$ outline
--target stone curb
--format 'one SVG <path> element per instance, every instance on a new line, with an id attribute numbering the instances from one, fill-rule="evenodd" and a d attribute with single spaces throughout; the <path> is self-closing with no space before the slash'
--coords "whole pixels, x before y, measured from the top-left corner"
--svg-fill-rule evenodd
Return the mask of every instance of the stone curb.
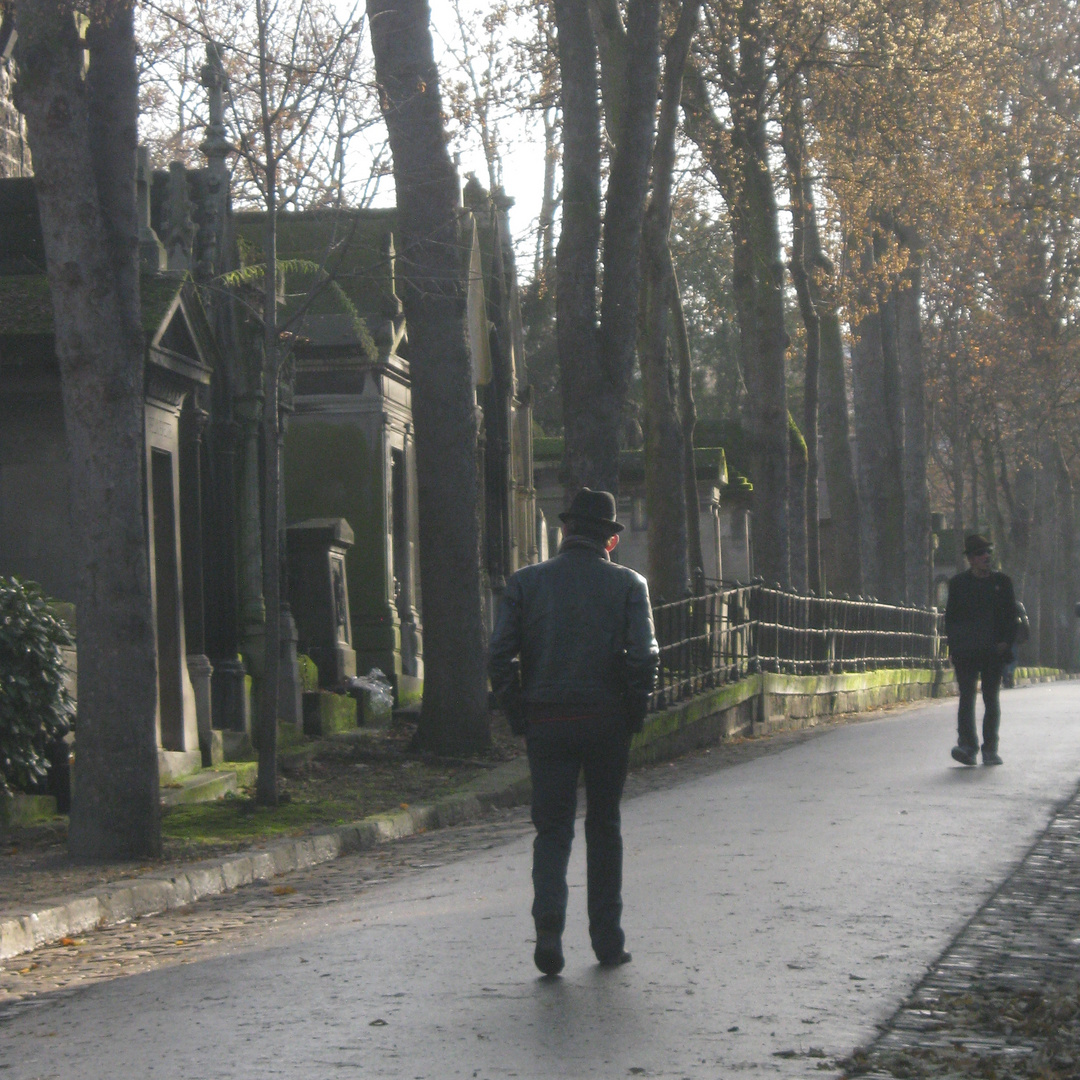
<path id="1" fill-rule="evenodd" d="M 530 789 L 527 763 L 523 757 L 493 769 L 463 791 L 430 804 L 371 816 L 351 824 L 282 842 L 184 866 L 168 876 L 152 876 L 106 885 L 75 898 L 45 902 L 40 909 L 30 914 L 0 919 L 0 962 L 70 936 L 187 906 L 201 899 L 301 869 L 305 869 L 425 831 L 475 821 L 489 808 L 514 806 L 528 801 Z"/>

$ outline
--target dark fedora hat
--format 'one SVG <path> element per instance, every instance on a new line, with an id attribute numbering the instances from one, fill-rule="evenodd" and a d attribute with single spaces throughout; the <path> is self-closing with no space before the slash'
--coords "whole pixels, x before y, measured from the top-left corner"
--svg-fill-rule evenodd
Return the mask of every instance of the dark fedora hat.
<path id="1" fill-rule="evenodd" d="M 612 534 L 621 532 L 624 526 L 616 521 L 616 504 L 614 496 L 610 492 L 599 490 L 595 491 L 585 487 L 576 493 L 568 509 L 559 515 L 562 522 L 575 521 L 606 527 Z"/>
<path id="2" fill-rule="evenodd" d="M 980 534 L 972 534 L 965 537 L 964 553 L 969 556 L 981 554 L 993 550 L 993 543 L 986 537 Z"/>

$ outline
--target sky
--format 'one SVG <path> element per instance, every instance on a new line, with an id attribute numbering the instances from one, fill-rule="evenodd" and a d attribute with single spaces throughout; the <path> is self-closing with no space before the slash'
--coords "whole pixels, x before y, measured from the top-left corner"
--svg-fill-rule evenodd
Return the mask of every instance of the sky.
<path id="1" fill-rule="evenodd" d="M 537 124 L 531 128 L 524 122 L 504 122 L 499 126 L 500 150 L 503 166 L 503 188 L 516 203 L 510 212 L 510 225 L 514 235 L 520 278 L 531 277 L 537 223 L 543 192 L 543 167 L 544 152 L 542 128 Z M 449 0 L 431 0 L 432 34 L 440 77 L 444 84 L 461 79 L 452 51 L 461 48 L 453 10 Z M 487 187 L 488 169 L 478 137 L 460 129 L 451 132 L 450 151 L 459 159 L 459 174 L 464 185 L 468 173 L 473 173 Z M 461 0 L 478 24 L 490 5 L 482 0 Z M 393 205 L 392 180 L 384 180 L 373 205 Z M 372 143 L 379 143 L 385 134 L 381 129 L 372 132 Z"/>

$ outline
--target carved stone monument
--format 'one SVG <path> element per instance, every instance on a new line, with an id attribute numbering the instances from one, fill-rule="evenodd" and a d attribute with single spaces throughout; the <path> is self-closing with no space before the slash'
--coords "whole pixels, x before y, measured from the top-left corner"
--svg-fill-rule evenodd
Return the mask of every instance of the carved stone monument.
<path id="1" fill-rule="evenodd" d="M 300 650 L 310 656 L 318 667 L 320 688 L 333 690 L 340 689 L 347 678 L 356 676 L 356 654 L 353 648 L 345 564 L 345 555 L 354 542 L 353 530 L 344 518 L 315 518 L 289 526 L 287 532 L 289 603 L 297 625 Z"/>

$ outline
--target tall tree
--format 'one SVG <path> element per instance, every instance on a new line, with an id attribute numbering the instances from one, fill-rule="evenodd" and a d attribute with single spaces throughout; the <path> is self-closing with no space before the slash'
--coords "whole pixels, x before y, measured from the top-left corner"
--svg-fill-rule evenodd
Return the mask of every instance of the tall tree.
<path id="1" fill-rule="evenodd" d="M 426 0 L 368 0 L 367 6 L 381 104 L 392 150 L 401 243 L 397 260 L 403 276 L 415 423 L 420 527 L 420 566 L 425 628 L 425 686 L 417 738 L 420 745 L 443 753 L 468 754 L 489 745 L 484 629 L 481 592 L 476 400 L 465 317 L 466 267 L 458 174 L 448 153 Z"/>
<path id="2" fill-rule="evenodd" d="M 697 531 L 698 498 L 692 472 L 693 464 L 693 401 L 689 369 L 690 360 L 676 274 L 669 241 L 670 237 L 678 112 L 681 100 L 683 75 L 700 8 L 700 0 L 684 0 L 677 23 L 666 44 L 659 121 L 651 174 L 651 190 L 645 214 L 641 243 L 642 267 L 638 349 L 645 398 L 644 423 L 646 490 L 648 518 L 649 581 L 655 596 L 672 601 L 685 595 L 693 570 L 701 566 L 700 536 L 692 559 L 691 533 Z"/>
<path id="3" fill-rule="evenodd" d="M 812 182 L 806 168 L 806 143 L 804 131 L 801 80 L 794 78 L 789 86 L 783 121 L 782 143 L 788 170 L 792 219 L 792 248 L 790 268 L 805 332 L 803 435 L 806 454 L 804 511 L 806 560 L 805 586 L 820 595 L 822 585 L 818 493 L 819 467 L 818 454 L 821 323 L 812 275 L 818 274 L 821 268 L 808 261 L 809 235 L 816 235 L 814 224 L 808 220 L 814 212 Z M 797 546 L 792 540 L 793 580 L 800 579 L 794 568 L 796 556 L 802 554 L 802 545 Z M 797 493 L 794 470 L 792 476 L 793 497 Z M 793 532 L 797 519 L 793 517 Z"/>
<path id="4" fill-rule="evenodd" d="M 785 361 L 788 342 L 784 314 L 784 270 L 774 178 L 770 166 L 769 127 L 774 96 L 772 60 L 775 54 L 774 24 L 762 0 L 710 4 L 710 32 L 697 51 L 695 68 L 688 77 L 684 102 L 688 135 L 700 150 L 730 210 L 735 250 L 733 285 L 740 332 L 740 359 L 747 392 L 743 418 L 754 488 L 753 533 L 755 571 L 770 581 L 790 583 L 788 403 Z"/>
<path id="5" fill-rule="evenodd" d="M 902 435 L 899 394 L 899 372 L 895 346 L 892 307 L 874 294 L 870 282 L 875 256 L 876 240 L 862 243 L 861 268 L 865 284 L 860 295 L 861 316 L 853 328 L 852 374 L 859 483 L 860 487 L 863 561 L 867 586 L 876 597 L 892 604 L 903 601 L 903 540 Z"/>
<path id="6" fill-rule="evenodd" d="M 616 0 L 597 0 L 591 20 L 589 6 L 579 0 L 555 0 L 563 118 L 563 225 L 556 254 L 558 339 L 566 446 L 566 470 L 571 486 L 589 485 L 617 492 L 619 439 L 635 359 L 640 275 L 640 242 L 654 132 L 659 70 L 659 0 L 629 0 L 625 26 Z M 601 222 L 601 114 L 598 101 L 598 59 L 604 78 L 604 113 L 611 150 L 608 182 Z M 597 322 L 598 248 L 602 246 L 603 287 Z"/>
<path id="7" fill-rule="evenodd" d="M 915 228 L 898 223 L 896 233 L 907 251 L 907 268 L 899 284 L 894 303 L 903 429 L 904 554 L 905 598 L 908 603 L 923 606 L 931 602 L 932 569 L 929 489 L 927 475 L 926 377 L 922 338 L 922 244 Z"/>
<path id="8" fill-rule="evenodd" d="M 137 82 L 132 4 L 122 0 L 100 4 L 82 40 L 83 17 L 65 0 L 20 0 L 17 9 L 19 75 L 15 102 L 26 119 L 40 209 L 69 450 L 71 517 L 77 580 L 79 686 L 78 755 L 69 837 L 71 852 L 84 857 L 129 858 L 155 856 L 161 848 L 156 726 L 156 673 L 143 488 L 145 436 L 144 393 L 145 342 L 140 316 L 135 189 Z"/>

